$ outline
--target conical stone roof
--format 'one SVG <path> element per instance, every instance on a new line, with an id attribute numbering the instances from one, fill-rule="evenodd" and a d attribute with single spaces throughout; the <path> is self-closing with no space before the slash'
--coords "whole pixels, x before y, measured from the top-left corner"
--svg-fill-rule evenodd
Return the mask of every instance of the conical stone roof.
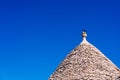
<path id="1" fill-rule="evenodd" d="M 83 32 L 82 34 L 83 40 L 80 44 L 79 46 L 78 46 L 69 54 L 67 56 L 58 67 L 54 73 L 50 76 L 49 80 L 120 80 L 120 71 L 108 58 L 104 56 L 102 52 L 100 51 L 86 40 L 86 36 L 87 36 L 86 32 Z"/>

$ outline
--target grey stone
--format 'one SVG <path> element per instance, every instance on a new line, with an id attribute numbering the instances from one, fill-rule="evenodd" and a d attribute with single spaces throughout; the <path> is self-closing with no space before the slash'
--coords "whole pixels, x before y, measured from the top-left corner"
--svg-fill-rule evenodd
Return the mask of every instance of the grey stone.
<path id="1" fill-rule="evenodd" d="M 83 36 L 83 41 L 71 52 L 67 56 L 61 63 L 55 71 L 50 77 L 49 80 L 120 80 L 120 70 L 100 51 L 94 46 L 87 41 L 85 36 L 84 38 Z"/>

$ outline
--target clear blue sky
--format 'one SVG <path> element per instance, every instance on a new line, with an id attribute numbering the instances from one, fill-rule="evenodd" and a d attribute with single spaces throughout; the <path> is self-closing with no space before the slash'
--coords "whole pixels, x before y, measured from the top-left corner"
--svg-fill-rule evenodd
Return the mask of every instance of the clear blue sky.
<path id="1" fill-rule="evenodd" d="M 1 0 L 0 3 L 0 80 L 47 80 L 50 75 L 56 68 L 59 64 L 73 48 L 75 48 L 80 43 L 82 39 L 81 36 L 81 31 L 86 28 L 88 36 L 87 40 L 97 47 L 99 49 L 113 62 L 120 68 L 120 4 L 119 0 L 37 0 L 39 1 L 33 0 L 14 0 L 16 1 L 11 0 L 7 1 L 8 0 Z"/>

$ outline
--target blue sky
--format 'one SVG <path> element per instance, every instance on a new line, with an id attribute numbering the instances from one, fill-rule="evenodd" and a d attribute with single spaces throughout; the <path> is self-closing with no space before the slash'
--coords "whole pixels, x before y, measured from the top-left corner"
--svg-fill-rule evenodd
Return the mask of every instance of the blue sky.
<path id="1" fill-rule="evenodd" d="M 16 1 L 10 0 L 1 0 L 0 3 L 0 80 L 47 80 L 50 75 L 71 50 L 76 47 L 80 43 L 82 39 L 81 37 L 81 33 L 83 29 L 86 29 L 88 35 L 87 40 L 94 45 L 99 49 L 114 63 L 120 68 L 120 28 L 120 2 L 116 0 L 37 0 L 14 0 Z"/>

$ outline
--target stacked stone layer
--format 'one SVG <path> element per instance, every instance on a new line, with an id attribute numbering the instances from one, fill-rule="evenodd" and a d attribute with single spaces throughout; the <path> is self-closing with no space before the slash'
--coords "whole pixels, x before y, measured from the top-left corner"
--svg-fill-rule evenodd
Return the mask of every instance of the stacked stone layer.
<path id="1" fill-rule="evenodd" d="M 85 40 L 82 40 L 84 41 L 69 54 L 67 56 L 58 67 L 54 73 L 50 76 L 49 80 L 120 80 L 119 77 L 120 79 L 120 71 L 108 58 L 104 56 L 102 52 L 100 51 L 95 47 L 91 44 Z"/>

